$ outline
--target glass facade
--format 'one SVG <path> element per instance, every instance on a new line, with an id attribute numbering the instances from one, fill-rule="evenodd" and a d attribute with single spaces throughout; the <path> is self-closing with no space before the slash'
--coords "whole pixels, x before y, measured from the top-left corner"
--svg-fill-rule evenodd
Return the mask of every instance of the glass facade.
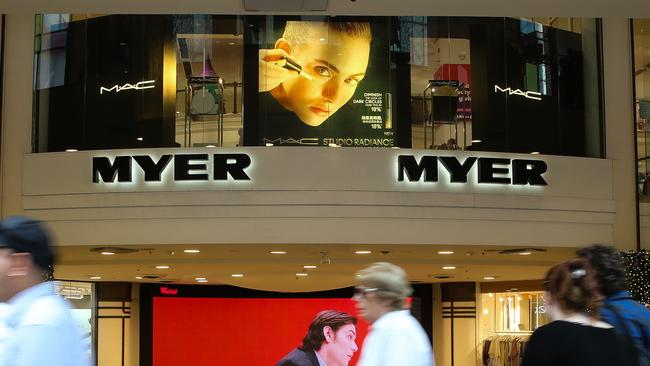
<path id="1" fill-rule="evenodd" d="M 648 195 L 650 195 L 650 182 L 648 179 L 650 172 L 650 166 L 647 161 L 650 157 L 650 19 L 636 19 L 632 21 L 634 53 L 635 108 L 636 114 L 637 151 L 638 181 L 638 187 L 640 194 L 640 200 L 643 202 L 650 202 Z"/>
<path id="2" fill-rule="evenodd" d="M 599 21 L 582 18 L 386 17 L 344 17 L 172 15 L 55 15 L 37 15 L 34 72 L 34 152 L 152 147 L 317 146 L 376 147 L 489 151 L 603 157 Z"/>

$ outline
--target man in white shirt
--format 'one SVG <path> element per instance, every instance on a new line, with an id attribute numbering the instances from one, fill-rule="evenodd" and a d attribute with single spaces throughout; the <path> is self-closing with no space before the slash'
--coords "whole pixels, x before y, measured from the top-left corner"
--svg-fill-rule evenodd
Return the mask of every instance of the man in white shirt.
<path id="1" fill-rule="evenodd" d="M 405 307 L 406 300 L 412 293 L 412 289 L 402 268 L 389 263 L 380 262 L 373 264 L 357 273 L 357 283 L 354 298 L 360 315 L 372 324 L 370 331 L 364 342 L 358 366 L 435 366 L 430 340 L 420 324 Z"/>
<path id="2" fill-rule="evenodd" d="M 83 349 L 81 334 L 72 317 L 68 303 L 56 294 L 53 283 L 45 280 L 54 263 L 54 255 L 47 233 L 39 222 L 25 217 L 13 216 L 0 222 L 0 302 L 8 302 L 10 309 L 5 321 L 9 335 L 0 355 L 0 366 L 34 366 L 38 365 L 59 366 L 86 366 L 90 363 Z"/>

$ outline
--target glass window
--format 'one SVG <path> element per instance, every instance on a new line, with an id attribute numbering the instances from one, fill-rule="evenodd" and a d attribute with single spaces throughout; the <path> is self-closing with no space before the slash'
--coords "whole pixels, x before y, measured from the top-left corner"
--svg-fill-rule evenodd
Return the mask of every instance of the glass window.
<path id="1" fill-rule="evenodd" d="M 36 17 L 34 89 L 34 150 L 38 152 L 89 149 L 112 149 L 146 147 L 299 146 L 392 147 L 534 153 L 602 157 L 598 23 L 595 19 L 547 18 L 282 16 L 152 15 L 113 15 L 47 14 Z"/>
<path id="2" fill-rule="evenodd" d="M 497 18 L 429 17 L 420 25 L 426 33 L 413 31 L 413 20 L 403 23 L 405 32 L 411 32 L 410 42 L 411 66 L 412 148 L 453 149 L 602 157 L 599 54 L 597 35 L 598 23 L 595 19 L 542 18 Z"/>
<path id="3" fill-rule="evenodd" d="M 650 19 L 636 19 L 632 21 L 633 27 L 634 62 L 635 88 L 636 127 L 637 141 L 638 175 L 638 186 L 640 194 L 640 200 L 644 202 L 650 202 L 650 164 L 647 163 L 650 156 L 650 43 Z"/>

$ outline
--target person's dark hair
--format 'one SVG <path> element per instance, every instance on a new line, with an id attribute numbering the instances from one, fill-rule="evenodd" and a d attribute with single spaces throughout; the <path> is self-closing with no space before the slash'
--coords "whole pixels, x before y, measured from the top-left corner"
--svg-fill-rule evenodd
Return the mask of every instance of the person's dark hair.
<path id="1" fill-rule="evenodd" d="M 598 288 L 598 283 L 593 270 L 586 259 L 580 258 L 574 258 L 556 265 L 548 271 L 544 284 L 544 288 L 559 305 L 564 312 L 575 313 L 573 312 L 581 313 L 596 318 L 602 305 L 603 297 Z"/>
<path id="2" fill-rule="evenodd" d="M 50 241 L 50 236 L 47 230 L 41 222 L 24 216 L 10 216 L 0 222 L 0 247 L 4 247 L 12 249 L 15 253 L 29 253 L 35 265 L 45 273 L 52 272 L 55 259 L 55 253 Z"/>
<path id="3" fill-rule="evenodd" d="M 302 342 L 301 348 L 304 350 L 319 350 L 325 339 L 323 332 L 323 328 L 327 326 L 331 327 L 335 332 L 341 327 L 347 324 L 351 324 L 356 325 L 357 321 L 355 317 L 347 313 L 333 310 L 326 310 L 317 314 L 316 316 L 310 325 L 307 333 Z"/>
<path id="4" fill-rule="evenodd" d="M 610 296 L 615 293 L 626 289 L 626 278 L 624 266 L 619 251 L 614 247 L 597 244 L 577 250 L 578 256 L 587 260 L 596 273 L 596 277 L 598 281 L 600 291 L 605 296 Z"/>

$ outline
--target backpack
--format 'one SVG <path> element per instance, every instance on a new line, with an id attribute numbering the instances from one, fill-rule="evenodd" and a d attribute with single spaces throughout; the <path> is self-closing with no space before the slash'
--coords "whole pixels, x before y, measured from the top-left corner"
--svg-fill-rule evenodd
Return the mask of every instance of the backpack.
<path id="1" fill-rule="evenodd" d="M 616 307 L 609 305 L 604 306 L 611 311 L 617 319 L 621 326 L 623 331 L 622 336 L 624 343 L 625 348 L 631 358 L 632 364 L 634 366 L 650 366 L 650 353 L 646 350 L 644 346 L 639 344 L 633 339 L 630 333 L 625 319 L 621 315 Z"/>

